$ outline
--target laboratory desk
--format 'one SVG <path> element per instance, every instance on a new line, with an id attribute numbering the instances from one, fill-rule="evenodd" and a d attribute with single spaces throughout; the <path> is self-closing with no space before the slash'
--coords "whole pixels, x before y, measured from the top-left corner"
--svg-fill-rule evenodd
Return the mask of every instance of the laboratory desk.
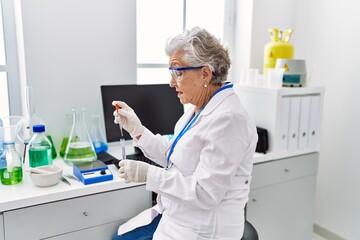
<path id="1" fill-rule="evenodd" d="M 112 235 L 119 225 L 139 213 L 143 210 L 151 206 L 151 192 L 146 191 L 145 184 L 126 183 L 118 177 L 116 168 L 113 164 L 108 166 L 114 176 L 114 180 L 87 185 L 83 185 L 82 183 L 69 179 L 70 186 L 61 181 L 55 186 L 43 188 L 37 187 L 32 183 L 28 172 L 24 172 L 23 180 L 20 184 L 10 186 L 0 185 L 0 240 L 37 239 L 48 239 L 57 240 L 64 239 L 69 240 L 74 239 L 111 239 Z M 72 173 L 72 168 L 64 164 L 63 160 L 59 159 L 54 161 L 54 164 L 63 168 L 64 173 Z"/>
<path id="2" fill-rule="evenodd" d="M 144 184 L 127 184 L 117 176 L 117 168 L 113 165 L 108 165 L 114 176 L 114 180 L 87 185 L 70 179 L 71 187 L 62 182 L 52 187 L 44 188 L 36 187 L 31 181 L 27 172 L 24 173 L 24 179 L 20 184 L 11 186 L 0 185 L 0 240 L 25 239 L 54 239 L 58 240 L 87 239 L 109 239 L 119 224 L 134 216 L 143 210 L 151 206 L 151 192 L 146 192 Z M 255 226 L 262 240 L 283 239 L 311 239 L 313 223 L 313 214 L 315 199 L 316 176 L 318 163 L 318 149 L 305 149 L 263 154 L 254 154 L 254 164 L 249 201 L 246 208 L 246 218 Z M 121 154 L 119 142 L 109 143 L 109 153 L 118 158 Z M 64 169 L 64 173 L 72 173 L 72 168 L 67 166 L 59 159 L 54 162 Z M 127 142 L 126 151 L 130 155 L 134 151 L 131 142 Z"/>
<path id="3" fill-rule="evenodd" d="M 258 232 L 260 239 L 265 240 L 286 240 L 290 239 L 295 240 L 299 240 L 312 239 L 315 198 L 316 177 L 318 166 L 318 153 L 316 149 L 306 149 L 304 150 L 286 151 L 277 153 L 259 154 L 255 154 L 252 176 L 251 189 L 249 196 L 249 200 L 246 207 L 246 219 L 254 225 Z"/>

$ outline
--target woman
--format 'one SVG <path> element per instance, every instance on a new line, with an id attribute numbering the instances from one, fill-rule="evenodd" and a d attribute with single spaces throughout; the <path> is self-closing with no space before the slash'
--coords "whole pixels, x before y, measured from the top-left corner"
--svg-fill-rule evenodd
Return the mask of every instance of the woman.
<path id="1" fill-rule="evenodd" d="M 241 239 L 244 226 L 244 208 L 248 198 L 252 167 L 252 160 L 257 140 L 256 127 L 246 112 L 232 88 L 232 84 L 226 83 L 230 62 L 228 52 L 216 38 L 203 29 L 196 27 L 169 40 L 166 47 L 166 52 L 170 59 L 169 63 L 171 76 L 170 86 L 175 89 L 182 104 L 192 104 L 191 108 L 180 118 L 175 127 L 173 139 L 167 142 L 144 127 L 132 109 L 123 102 L 114 101 L 112 105 L 119 104 L 121 109 L 114 113 L 116 123 L 120 123 L 134 139 L 135 144 L 148 157 L 165 168 L 151 166 L 146 163 L 132 160 L 124 160 L 120 162 L 119 176 L 125 178 L 125 182 L 146 182 L 146 189 L 157 193 L 157 204 L 119 227 L 119 231 L 114 234 L 113 239 L 176 239 L 181 240 L 204 239 Z"/>

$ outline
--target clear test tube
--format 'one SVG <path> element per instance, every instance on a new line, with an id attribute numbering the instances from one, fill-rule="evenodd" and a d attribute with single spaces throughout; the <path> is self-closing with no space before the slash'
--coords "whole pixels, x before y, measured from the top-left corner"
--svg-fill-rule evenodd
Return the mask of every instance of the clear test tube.
<path id="1" fill-rule="evenodd" d="M 121 159 L 119 160 L 126 159 L 125 143 L 125 139 L 123 138 L 120 139 L 121 154 Z"/>

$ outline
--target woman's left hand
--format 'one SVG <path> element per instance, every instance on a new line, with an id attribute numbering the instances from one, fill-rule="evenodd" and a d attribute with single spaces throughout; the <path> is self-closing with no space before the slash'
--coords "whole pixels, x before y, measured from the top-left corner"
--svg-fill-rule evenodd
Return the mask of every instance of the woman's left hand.
<path id="1" fill-rule="evenodd" d="M 133 160 L 121 160 L 119 164 L 120 167 L 118 173 L 119 171 L 119 176 L 120 178 L 124 178 L 126 183 L 133 182 L 146 182 L 148 169 L 150 165 L 144 162 Z"/>

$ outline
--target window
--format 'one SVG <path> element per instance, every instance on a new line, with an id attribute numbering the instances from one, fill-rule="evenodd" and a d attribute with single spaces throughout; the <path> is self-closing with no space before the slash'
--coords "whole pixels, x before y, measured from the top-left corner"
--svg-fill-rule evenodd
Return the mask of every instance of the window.
<path id="1" fill-rule="evenodd" d="M 0 116 L 17 115 L 21 115 L 21 94 L 19 76 L 18 47 L 16 31 L 16 25 L 17 23 L 15 17 L 17 13 L 14 8 L 19 5 L 19 0 L 10 1 L 0 0 Z"/>
<path id="2" fill-rule="evenodd" d="M 185 30 L 197 26 L 203 27 L 223 41 L 224 35 L 226 0 L 137 0 L 137 84 L 144 84 L 168 83 L 170 79 L 168 69 L 168 58 L 165 53 L 165 44 L 168 38 L 177 35 Z M 162 9 L 159 11 L 154 12 L 154 9 Z"/>

